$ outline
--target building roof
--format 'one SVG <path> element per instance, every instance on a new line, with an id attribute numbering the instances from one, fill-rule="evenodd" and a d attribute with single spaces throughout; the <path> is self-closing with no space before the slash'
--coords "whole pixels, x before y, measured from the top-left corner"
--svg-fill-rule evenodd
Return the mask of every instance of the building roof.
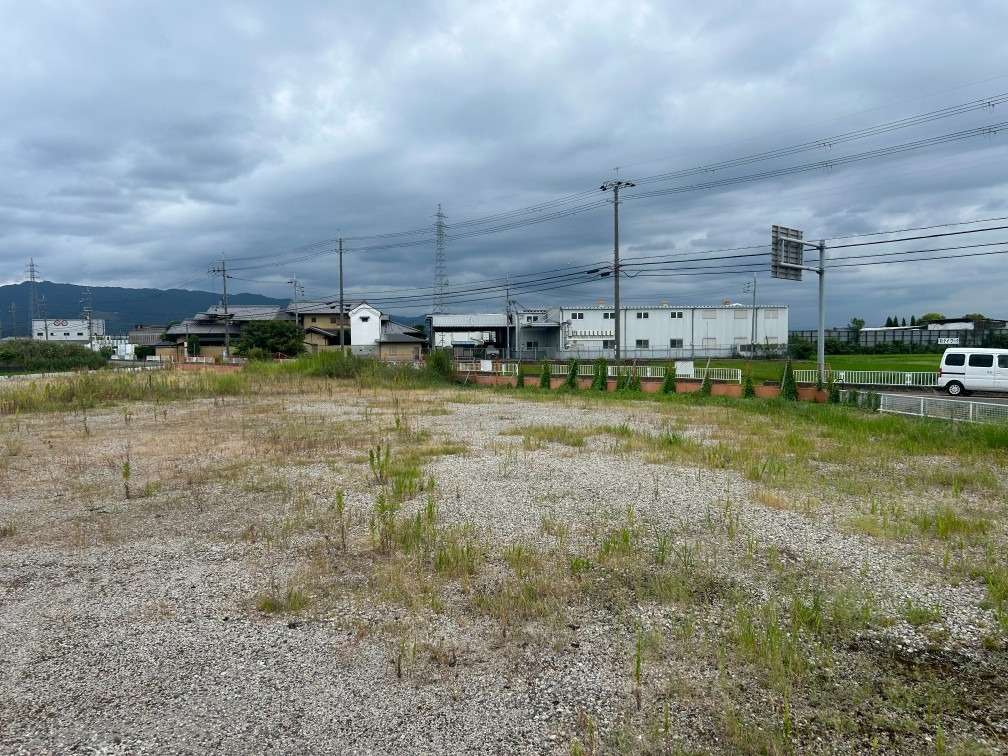
<path id="1" fill-rule="evenodd" d="M 225 325 L 222 320 L 202 321 L 193 319 L 189 319 L 182 322 L 171 326 L 165 333 L 169 336 L 202 335 L 223 335 L 225 331 Z M 241 328 L 237 323 L 231 322 L 229 326 L 232 335 L 240 335 Z"/>
<path id="2" fill-rule="evenodd" d="M 741 307 L 751 309 L 751 305 L 735 303 L 711 305 L 681 304 L 621 304 L 621 310 L 676 310 L 699 309 L 720 309 L 733 310 Z M 580 306 L 563 305 L 559 308 L 564 311 L 580 310 L 605 310 L 610 311 L 614 309 L 613 304 L 595 304 Z M 758 304 L 756 309 L 787 309 L 789 305 L 771 304 Z"/>
<path id="3" fill-rule="evenodd" d="M 507 328 L 507 316 L 503 313 L 484 313 L 482 314 L 433 314 L 427 316 L 434 328 L 466 328 L 474 330 L 502 328 Z"/>
<path id="4" fill-rule="evenodd" d="M 331 300 L 301 301 L 289 303 L 285 309 L 287 313 L 300 315 L 339 314 L 339 300 Z M 348 313 L 360 302 L 356 300 L 352 300 L 344 299 L 344 312 Z"/>
<path id="5" fill-rule="evenodd" d="M 242 321 L 286 319 L 287 313 L 286 307 L 273 305 L 238 305 L 228 307 L 228 316 L 231 321 Z M 224 315 L 224 308 L 218 304 L 210 307 L 204 312 L 196 316 L 197 319 L 222 319 Z"/>
<path id="6" fill-rule="evenodd" d="M 401 343 L 422 344 L 426 343 L 425 339 L 416 337 L 406 333 L 396 332 L 386 332 L 381 334 L 379 341 L 382 343 Z"/>

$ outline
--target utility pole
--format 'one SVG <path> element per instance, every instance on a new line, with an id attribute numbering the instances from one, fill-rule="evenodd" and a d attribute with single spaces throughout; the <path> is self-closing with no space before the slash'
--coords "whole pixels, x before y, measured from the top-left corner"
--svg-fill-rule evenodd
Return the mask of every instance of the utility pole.
<path id="1" fill-rule="evenodd" d="M 47 310 L 44 296 L 39 298 L 38 309 L 44 324 L 44 338 L 47 342 L 49 339 L 49 332 L 47 314 Z M 34 331 L 34 325 L 31 330 Z"/>
<path id="2" fill-rule="evenodd" d="M 506 273 L 506 296 L 505 329 L 506 342 L 505 347 L 505 358 L 510 360 L 511 354 L 510 344 L 511 342 L 511 307 L 510 284 L 510 273 Z"/>
<path id="3" fill-rule="evenodd" d="M 345 339 L 344 335 L 347 318 L 345 313 L 344 296 L 343 252 L 343 240 L 341 236 L 338 240 L 339 272 L 339 298 L 340 320 L 340 338 L 339 342 L 341 352 L 345 352 Z"/>
<path id="4" fill-rule="evenodd" d="M 303 296 L 304 290 L 303 284 L 297 280 L 296 273 L 287 283 L 292 286 L 292 308 L 294 312 L 296 322 L 299 322 L 298 297 L 299 291 Z"/>
<path id="5" fill-rule="evenodd" d="M 93 325 L 93 311 L 91 291 L 90 288 L 87 288 L 81 300 L 83 318 L 88 321 L 88 337 L 89 349 L 94 350 Z"/>
<path id="6" fill-rule="evenodd" d="M 209 272 L 214 275 L 218 274 L 221 275 L 223 284 L 222 293 L 222 301 L 224 313 L 225 327 L 225 339 L 224 358 L 230 357 L 230 322 L 228 306 L 227 283 L 228 276 L 226 268 L 226 259 L 222 259 L 219 265 L 214 267 L 210 268 Z"/>
<path id="7" fill-rule="evenodd" d="M 619 281 L 620 277 L 619 246 L 619 192 L 621 188 L 632 188 L 637 185 L 629 181 L 615 179 L 603 183 L 600 188 L 603 191 L 613 191 L 614 223 L 614 261 L 612 270 L 614 287 L 614 333 L 615 361 L 619 362 L 621 354 L 621 343 L 620 326 L 621 322 Z"/>
<path id="8" fill-rule="evenodd" d="M 755 349 L 757 341 L 757 277 L 754 272 L 752 282 L 745 284 L 744 291 L 748 293 L 751 289 L 752 297 L 752 313 L 750 354 L 750 358 L 755 357 Z"/>
<path id="9" fill-rule="evenodd" d="M 826 380 L 825 363 L 825 293 L 824 284 L 826 261 L 826 249 L 825 240 L 820 240 L 818 245 L 819 257 L 817 270 L 818 276 L 818 292 L 819 296 L 818 311 L 817 358 L 817 368 L 820 381 L 825 384 Z"/>
<path id="10" fill-rule="evenodd" d="M 434 280 L 434 293 L 432 307 L 432 313 L 444 313 L 447 308 L 447 292 L 448 286 L 446 264 L 445 242 L 446 238 L 445 222 L 446 217 L 439 202 L 437 209 L 435 231 Z"/>

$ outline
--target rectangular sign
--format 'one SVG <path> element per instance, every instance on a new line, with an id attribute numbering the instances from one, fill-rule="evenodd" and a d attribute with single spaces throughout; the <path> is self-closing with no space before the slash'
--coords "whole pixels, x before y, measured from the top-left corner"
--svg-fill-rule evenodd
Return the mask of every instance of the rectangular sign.
<path id="1" fill-rule="evenodd" d="M 771 275 L 775 278 L 798 281 L 802 281 L 802 269 L 789 266 L 800 266 L 804 264 L 803 260 L 804 254 L 803 231 L 773 224 L 771 228 Z"/>
<path id="2" fill-rule="evenodd" d="M 960 341 L 960 337 L 939 337 L 936 342 L 940 345 L 959 345 Z"/>

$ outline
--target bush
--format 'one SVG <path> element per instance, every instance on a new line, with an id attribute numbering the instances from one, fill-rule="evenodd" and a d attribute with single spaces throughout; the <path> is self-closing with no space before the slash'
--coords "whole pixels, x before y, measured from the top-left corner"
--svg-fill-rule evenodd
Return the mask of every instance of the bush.
<path id="1" fill-rule="evenodd" d="M 568 364 L 568 373 L 564 385 L 565 388 L 576 391 L 578 386 L 577 382 L 578 372 L 578 363 L 576 359 L 571 359 Z"/>
<path id="2" fill-rule="evenodd" d="M 259 347 L 253 347 L 247 351 L 244 355 L 248 360 L 254 360 L 262 361 L 271 359 L 271 355 L 265 350 Z"/>
<path id="3" fill-rule="evenodd" d="M 840 403 L 840 390 L 839 385 L 832 373 L 830 373 L 827 386 L 828 394 L 828 403 L 835 404 Z"/>
<path id="4" fill-rule="evenodd" d="M 600 358 L 595 361 L 594 366 L 594 372 L 591 390 L 607 391 L 608 366 L 605 360 Z"/>
<path id="5" fill-rule="evenodd" d="M 186 342 L 187 356 L 199 356 L 201 349 L 200 341 L 198 336 L 188 336 Z"/>
<path id="6" fill-rule="evenodd" d="M 241 336 L 235 348 L 235 353 L 246 357 L 251 349 L 259 349 L 269 354 L 282 354 L 288 356 L 297 356 L 305 351 L 303 330 L 294 321 L 250 321 L 242 327 Z"/>
<path id="7" fill-rule="evenodd" d="M 798 392 L 792 364 L 789 358 L 785 365 L 781 388 L 781 395 L 783 399 L 790 401 L 797 401 L 798 397 Z"/>
<path id="8" fill-rule="evenodd" d="M 446 380 L 451 380 L 454 375 L 454 366 L 450 351 L 446 349 L 435 349 L 428 354 L 426 358 L 426 366 L 429 372 Z"/>
<path id="9" fill-rule="evenodd" d="M 810 342 L 800 338 L 792 337 L 789 341 L 789 353 L 792 358 L 797 359 L 810 359 L 816 352 L 815 346 Z"/>
<path id="10" fill-rule="evenodd" d="M 541 366 L 539 381 L 539 387 L 543 389 L 549 389 L 550 385 L 550 379 L 551 375 L 550 370 L 550 365 L 548 362 L 544 361 Z"/>
<path id="11" fill-rule="evenodd" d="M 702 382 L 698 393 L 702 396 L 711 396 L 712 390 L 712 382 L 709 373 L 705 375 L 705 376 Z"/>
<path id="12" fill-rule="evenodd" d="M 136 360 L 144 361 L 149 356 L 153 356 L 156 354 L 156 350 L 154 346 L 146 345 L 136 345 L 134 351 L 134 355 Z"/>
<path id="13" fill-rule="evenodd" d="M 676 371 L 675 364 L 673 363 L 665 366 L 665 374 L 661 388 L 661 392 L 664 394 L 676 393 Z"/>
<path id="14" fill-rule="evenodd" d="M 755 398 L 755 390 L 751 374 L 746 374 L 743 385 L 743 398 Z"/>
<path id="15" fill-rule="evenodd" d="M 628 392 L 641 392 L 641 386 L 640 378 L 631 367 L 626 373 L 619 376 L 617 382 L 617 390 Z"/>
<path id="16" fill-rule="evenodd" d="M 81 369 L 97 369 L 106 365 L 106 359 L 100 354 L 80 345 L 66 343 L 19 339 L 0 343 L 0 372 L 54 372 Z"/>
<path id="17" fill-rule="evenodd" d="M 525 377 L 524 373 L 522 369 L 521 363 L 518 363 L 517 368 L 516 382 L 515 386 L 518 388 L 525 388 Z"/>

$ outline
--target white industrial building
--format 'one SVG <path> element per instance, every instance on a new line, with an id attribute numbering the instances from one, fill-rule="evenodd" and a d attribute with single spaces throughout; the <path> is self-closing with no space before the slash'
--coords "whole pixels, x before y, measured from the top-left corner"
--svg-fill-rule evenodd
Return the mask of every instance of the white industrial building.
<path id="1" fill-rule="evenodd" d="M 32 338 L 36 340 L 65 342 L 85 344 L 105 335 L 105 319 L 74 319 L 48 318 L 48 319 L 32 319 Z"/>
<path id="2" fill-rule="evenodd" d="M 780 305 L 760 305 L 755 308 L 735 303 L 718 305 L 630 305 L 620 308 L 621 357 L 629 359 L 665 359 L 746 355 L 753 351 L 769 353 L 785 350 L 788 340 L 788 307 Z M 428 315 L 428 330 L 433 346 L 454 344 L 458 350 L 458 336 L 479 333 L 489 336 L 484 345 L 505 355 L 527 359 L 590 359 L 600 357 L 611 359 L 615 356 L 615 310 L 604 304 L 546 309 L 524 309 L 506 314 Z"/>

